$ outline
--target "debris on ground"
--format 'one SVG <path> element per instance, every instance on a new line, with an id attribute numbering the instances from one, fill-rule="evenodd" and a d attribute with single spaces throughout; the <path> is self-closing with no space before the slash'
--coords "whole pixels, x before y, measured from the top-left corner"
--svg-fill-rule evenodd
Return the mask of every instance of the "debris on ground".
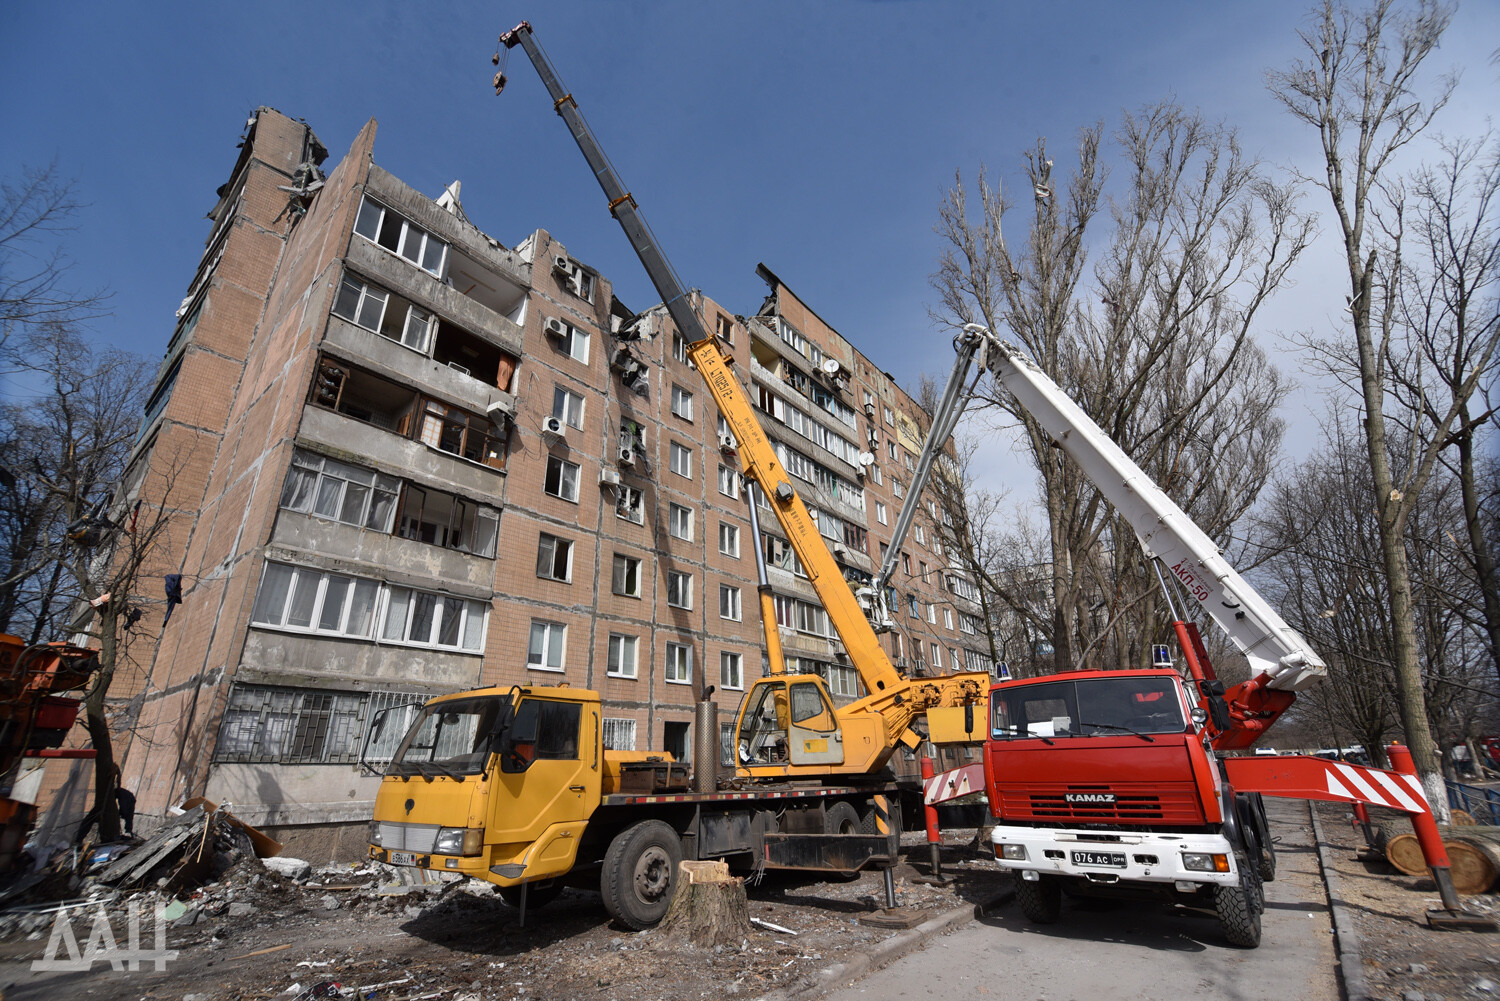
<path id="1" fill-rule="evenodd" d="M 568 888 L 544 906 L 529 908 L 525 924 L 491 884 L 424 870 L 368 862 L 315 866 L 293 859 L 259 858 L 241 842 L 223 851 L 225 826 L 204 827 L 207 810 L 138 846 L 109 865 L 140 858 L 110 885 L 93 876 L 78 877 L 64 900 L 38 901 L 0 913 L 0 982 L 7 982 L 6 1001 L 48 998 L 72 992 L 29 965 L 43 954 L 60 906 L 71 911 L 80 943 L 101 907 L 123 941 L 128 913 L 163 905 L 168 948 L 178 953 L 164 973 L 115 972 L 102 960 L 89 974 L 88 1001 L 136 1001 L 144 995 L 173 1000 L 192 995 L 195 1001 L 310 1001 L 336 995 L 307 993 L 338 983 L 341 996 L 373 1001 L 465 1001 L 494 998 L 647 999 L 732 995 L 754 998 L 807 986 L 825 969 L 875 947 L 894 932 L 859 925 L 859 917 L 885 907 L 883 875 L 874 871 L 842 883 L 779 871 L 746 882 L 752 930 L 738 940 L 704 948 L 681 942 L 661 949 L 658 931 L 632 932 L 611 924 L 595 891 Z M 899 904 L 927 917 L 989 898 L 1008 884 L 1008 875 L 977 857 L 957 834 L 944 849 L 943 866 L 957 877 L 947 888 L 913 882 L 928 869 L 925 834 L 908 834 L 895 878 Z M 202 883 L 187 885 L 173 878 L 192 848 L 192 836 L 234 858 Z M 174 842 L 159 862 L 145 861 Z"/>

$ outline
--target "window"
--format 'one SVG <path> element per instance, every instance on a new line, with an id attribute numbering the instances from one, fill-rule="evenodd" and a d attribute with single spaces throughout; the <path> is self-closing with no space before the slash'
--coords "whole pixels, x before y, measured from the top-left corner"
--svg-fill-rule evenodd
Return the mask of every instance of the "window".
<path id="1" fill-rule="evenodd" d="M 551 415 L 576 429 L 583 430 L 584 398 L 580 395 L 557 385 L 554 390 L 554 401 Z"/>
<path id="2" fill-rule="evenodd" d="M 925 583 L 928 579 L 928 564 L 924 561 L 919 561 L 918 565 L 919 569 L 919 578 Z"/>
<path id="3" fill-rule="evenodd" d="M 354 763 L 359 759 L 368 726 L 379 711 L 411 703 L 404 713 L 394 711 L 387 719 L 381 741 L 370 746 L 368 757 L 373 761 L 388 761 L 425 696 L 393 691 L 352 692 L 237 684 L 231 690 L 214 751 L 214 761 L 301 763 Z"/>
<path id="4" fill-rule="evenodd" d="M 398 479 L 297 449 L 294 454 L 280 502 L 284 508 L 386 533 L 392 529 L 400 483 Z"/>
<path id="5" fill-rule="evenodd" d="M 530 626 L 527 665 L 530 669 L 560 672 L 564 670 L 564 663 L 567 627 L 563 624 L 544 620 L 533 619 Z"/>
<path id="6" fill-rule="evenodd" d="M 912 577 L 912 564 L 909 554 L 903 551 L 900 555 L 900 559 L 903 572 L 907 578 Z"/>
<path id="7" fill-rule="evenodd" d="M 739 532 L 738 526 L 721 521 L 719 525 L 719 553 L 738 559 L 740 555 Z"/>
<path id="8" fill-rule="evenodd" d="M 716 336 L 721 339 L 727 344 L 733 345 L 734 324 L 731 318 L 723 314 L 717 314 L 716 329 Z"/>
<path id="9" fill-rule="evenodd" d="M 807 577 L 806 572 L 796 554 L 787 541 L 773 535 L 764 535 L 765 553 L 767 564 L 791 572 L 800 577 Z"/>
<path id="10" fill-rule="evenodd" d="M 692 673 L 692 648 L 686 645 L 674 643 L 666 643 L 666 657 L 664 677 L 668 683 L 683 684 L 690 684 Z"/>
<path id="11" fill-rule="evenodd" d="M 425 402 L 420 431 L 420 440 L 437 449 L 474 461 L 500 468 L 504 466 L 503 439 L 490 434 L 494 424 L 488 419 L 430 399 Z"/>
<path id="12" fill-rule="evenodd" d="M 884 405 L 883 409 L 884 423 L 889 426 L 894 426 L 894 416 L 890 407 Z"/>
<path id="13" fill-rule="evenodd" d="M 536 570 L 537 577 L 570 583 L 573 542 L 543 532 L 539 538 L 539 543 Z"/>
<path id="14" fill-rule="evenodd" d="M 742 617 L 742 595 L 741 588 L 721 583 L 719 591 L 719 613 L 721 618 L 733 621 L 740 621 Z"/>
<path id="15" fill-rule="evenodd" d="M 693 394 L 679 385 L 674 384 L 671 389 L 671 412 L 675 415 L 689 421 L 693 421 Z"/>
<path id="16" fill-rule="evenodd" d="M 675 571 L 669 571 L 667 575 L 667 602 L 669 606 L 687 609 L 692 609 L 693 583 L 692 574 Z"/>
<path id="17" fill-rule="evenodd" d="M 367 196 L 361 205 L 355 226 L 355 232 L 437 276 L 443 275 L 447 245 Z"/>
<path id="18" fill-rule="evenodd" d="M 379 332 L 382 328 L 382 321 L 388 298 L 388 293 L 374 288 L 350 275 L 344 275 L 333 310 L 334 314 L 369 330 Z"/>
<path id="19" fill-rule="evenodd" d="M 735 724 L 731 722 L 722 722 L 720 726 L 720 765 L 726 768 L 732 768 L 735 763 L 735 753 L 734 749 L 735 737 Z"/>
<path id="20" fill-rule="evenodd" d="M 498 534 L 499 513 L 496 509 L 474 503 L 444 492 L 408 484 L 402 499 L 398 533 L 401 537 L 488 558 L 494 558 Z"/>
<path id="21" fill-rule="evenodd" d="M 730 690 L 743 690 L 743 656 L 739 653 L 727 651 L 721 651 L 720 658 L 721 687 Z"/>
<path id="22" fill-rule="evenodd" d="M 670 468 L 672 472 L 687 478 L 692 478 L 692 450 L 676 441 L 670 443 Z"/>
<path id="23" fill-rule="evenodd" d="M 909 593 L 907 597 L 909 612 L 909 616 L 913 618 L 920 618 L 919 605 L 919 601 L 915 595 Z"/>
<path id="24" fill-rule="evenodd" d="M 374 616 L 380 585 L 374 581 L 324 572 L 308 568 L 268 562 L 265 566 L 261 583 L 252 612 L 252 623 L 280 628 L 370 639 L 373 635 Z"/>
<path id="25" fill-rule="evenodd" d="M 580 465 L 549 454 L 546 467 L 544 482 L 544 491 L 549 494 L 577 504 L 578 498 Z"/>
<path id="26" fill-rule="evenodd" d="M 930 645 L 931 666 L 935 669 L 942 669 L 942 651 L 940 645 L 934 641 Z"/>
<path id="27" fill-rule="evenodd" d="M 674 359 L 680 362 L 689 362 L 686 338 L 679 332 L 674 332 L 673 337 L 672 351 Z"/>
<path id="28" fill-rule="evenodd" d="M 607 672 L 608 676 L 633 679 L 637 677 L 638 667 L 638 653 L 639 641 L 638 637 L 615 633 L 610 633 L 608 638 L 607 657 Z"/>
<path id="29" fill-rule="evenodd" d="M 905 486 L 900 480 L 893 478 L 892 485 L 892 489 L 895 496 L 899 499 L 904 498 L 906 493 Z"/>
<path id="30" fill-rule="evenodd" d="M 590 334 L 570 324 L 559 321 L 563 327 L 565 332 L 558 340 L 560 349 L 566 354 L 573 359 L 586 364 L 589 360 Z"/>
<path id="31" fill-rule="evenodd" d="M 954 629 L 953 613 L 951 608 L 944 607 L 943 614 L 944 627 L 949 630 Z"/>
<path id="32" fill-rule="evenodd" d="M 929 602 L 926 607 L 926 621 L 930 624 L 936 624 L 937 618 L 936 612 L 937 608 L 936 604 Z"/>
<path id="33" fill-rule="evenodd" d="M 883 485 L 883 475 L 878 464 L 874 464 L 867 467 L 867 475 L 878 485 Z"/>
<path id="34" fill-rule="evenodd" d="M 735 499 L 739 499 L 739 477 L 735 470 L 720 463 L 718 467 L 718 490 L 723 495 Z"/>
<path id="35" fill-rule="evenodd" d="M 390 587 L 381 634 L 382 641 L 465 650 L 473 652 L 482 652 L 487 603 L 402 587 Z"/>
<path id="36" fill-rule="evenodd" d="M 693 511 L 687 507 L 674 503 L 669 503 L 669 533 L 672 537 L 686 541 L 692 541 L 694 536 L 693 531 Z"/>
<path id="37" fill-rule="evenodd" d="M 883 502 L 876 501 L 876 517 L 879 524 L 884 525 L 888 525 L 888 514 L 886 506 Z"/>
<path id="38" fill-rule="evenodd" d="M 640 490 L 626 485 L 620 485 L 616 502 L 616 511 L 617 517 L 637 524 L 644 524 L 644 515 L 643 496 Z"/>
<path id="39" fill-rule="evenodd" d="M 898 457 L 897 447 L 894 441 L 887 442 L 888 456 L 893 461 L 897 459 Z"/>
<path id="40" fill-rule="evenodd" d="M 950 669 L 954 672 L 961 672 L 963 669 L 963 662 L 958 648 L 950 648 L 949 652 L 950 656 Z"/>
<path id="41" fill-rule="evenodd" d="M 926 541 L 925 531 L 923 526 L 919 524 L 914 527 L 914 532 L 917 543 L 925 545 Z"/>
<path id="42" fill-rule="evenodd" d="M 914 466 L 912 457 L 910 453 L 906 453 L 904 452 L 902 457 L 905 467 L 910 471 L 914 471 Z"/>
<path id="43" fill-rule="evenodd" d="M 612 590 L 614 594 L 640 598 L 641 594 L 641 571 L 642 559 L 616 554 L 613 557 Z"/>
<path id="44" fill-rule="evenodd" d="M 975 617 L 965 613 L 959 613 L 959 619 L 960 631 L 967 634 L 976 634 L 978 621 Z"/>
<path id="45" fill-rule="evenodd" d="M 631 719 L 605 717 L 602 721 L 602 738 L 604 749 L 611 750 L 632 751 L 636 749 L 637 720 Z"/>

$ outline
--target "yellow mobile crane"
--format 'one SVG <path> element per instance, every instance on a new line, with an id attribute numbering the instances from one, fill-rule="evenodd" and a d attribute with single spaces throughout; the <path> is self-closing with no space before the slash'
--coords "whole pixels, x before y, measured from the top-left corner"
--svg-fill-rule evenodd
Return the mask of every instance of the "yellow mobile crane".
<path id="1" fill-rule="evenodd" d="M 946 710 L 969 734 L 991 679 L 982 672 L 910 680 L 896 671 L 759 423 L 728 355 L 704 327 L 680 282 L 525 22 L 501 37 L 503 51 L 520 45 L 534 65 L 653 282 L 737 443 L 745 474 L 777 517 L 869 694 L 837 708 L 819 676 L 786 674 L 759 535 L 756 489 L 747 489 L 770 674 L 753 683 L 741 703 L 735 727 L 733 772 L 720 775 L 717 707 L 705 697 L 695 708 L 693 769 L 639 752 L 604 750 L 599 693 L 565 686 L 489 688 L 435 698 L 422 707 L 395 749 L 377 794 L 368 852 L 379 861 L 448 871 L 491 881 L 523 909 L 546 902 L 564 883 L 598 887 L 613 918 L 634 929 L 660 921 L 671 898 L 680 858 L 720 858 L 739 869 L 790 868 L 847 872 L 894 861 L 900 824 L 892 814 L 897 789 L 884 767 L 898 744 L 916 748 L 921 739 L 911 726 L 920 716 Z M 367 749 L 395 719 L 389 709 L 374 721 Z M 506 84 L 503 70 L 494 77 L 497 94 Z"/>

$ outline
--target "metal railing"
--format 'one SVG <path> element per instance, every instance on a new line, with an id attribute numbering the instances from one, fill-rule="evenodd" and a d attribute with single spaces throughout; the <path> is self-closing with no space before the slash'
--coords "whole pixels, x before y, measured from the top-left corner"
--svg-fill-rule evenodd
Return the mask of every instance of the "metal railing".
<path id="1" fill-rule="evenodd" d="M 1470 814 L 1477 823 L 1487 825 L 1500 823 L 1500 790 L 1447 780 L 1446 785 L 1450 809 L 1461 809 Z"/>

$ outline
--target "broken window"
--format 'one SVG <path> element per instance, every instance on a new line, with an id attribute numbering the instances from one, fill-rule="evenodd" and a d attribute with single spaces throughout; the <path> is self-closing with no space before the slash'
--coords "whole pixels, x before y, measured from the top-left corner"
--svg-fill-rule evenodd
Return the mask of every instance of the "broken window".
<path id="1" fill-rule="evenodd" d="M 414 391 L 326 357 L 321 360 L 312 385 L 310 402 L 336 411 L 347 416 L 403 435 L 407 433 L 413 408 L 418 397 Z"/>
<path id="2" fill-rule="evenodd" d="M 616 554 L 613 556 L 612 589 L 613 594 L 641 598 L 641 575 L 642 559 Z"/>
<path id="3" fill-rule="evenodd" d="M 721 494 L 737 500 L 739 496 L 739 477 L 737 471 L 720 463 L 718 467 L 718 489 Z"/>
<path id="4" fill-rule="evenodd" d="M 541 532 L 539 539 L 536 574 L 539 578 L 550 579 L 567 583 L 571 583 L 571 567 L 573 548 L 572 541 Z"/>
<path id="5" fill-rule="evenodd" d="M 280 502 L 283 508 L 385 533 L 391 531 L 401 482 L 396 478 L 298 449 L 294 454 Z"/>
<path id="6" fill-rule="evenodd" d="M 355 226 L 355 232 L 441 278 L 448 245 L 378 202 L 366 197 L 361 205 Z"/>
<path id="7" fill-rule="evenodd" d="M 508 392 L 517 364 L 517 359 L 485 340 L 438 316 L 431 357 L 438 363 Z"/>
<path id="8" fill-rule="evenodd" d="M 617 517 L 638 524 L 644 524 L 644 514 L 643 495 L 641 491 L 627 485 L 621 485 L 616 502 L 616 509 Z"/>
<path id="9" fill-rule="evenodd" d="M 548 494 L 576 503 L 578 499 L 580 465 L 565 460 L 555 455 L 549 455 L 544 478 L 544 491 Z"/>
<path id="10" fill-rule="evenodd" d="M 498 534 L 499 512 L 494 508 L 474 503 L 451 494 L 426 487 L 408 485 L 402 499 L 399 535 L 406 538 L 487 558 L 495 557 Z"/>
<path id="11" fill-rule="evenodd" d="M 494 433 L 494 426 L 489 419 L 428 398 L 423 408 L 419 439 L 432 447 L 470 460 L 497 468 L 505 468 L 504 438 Z"/>

